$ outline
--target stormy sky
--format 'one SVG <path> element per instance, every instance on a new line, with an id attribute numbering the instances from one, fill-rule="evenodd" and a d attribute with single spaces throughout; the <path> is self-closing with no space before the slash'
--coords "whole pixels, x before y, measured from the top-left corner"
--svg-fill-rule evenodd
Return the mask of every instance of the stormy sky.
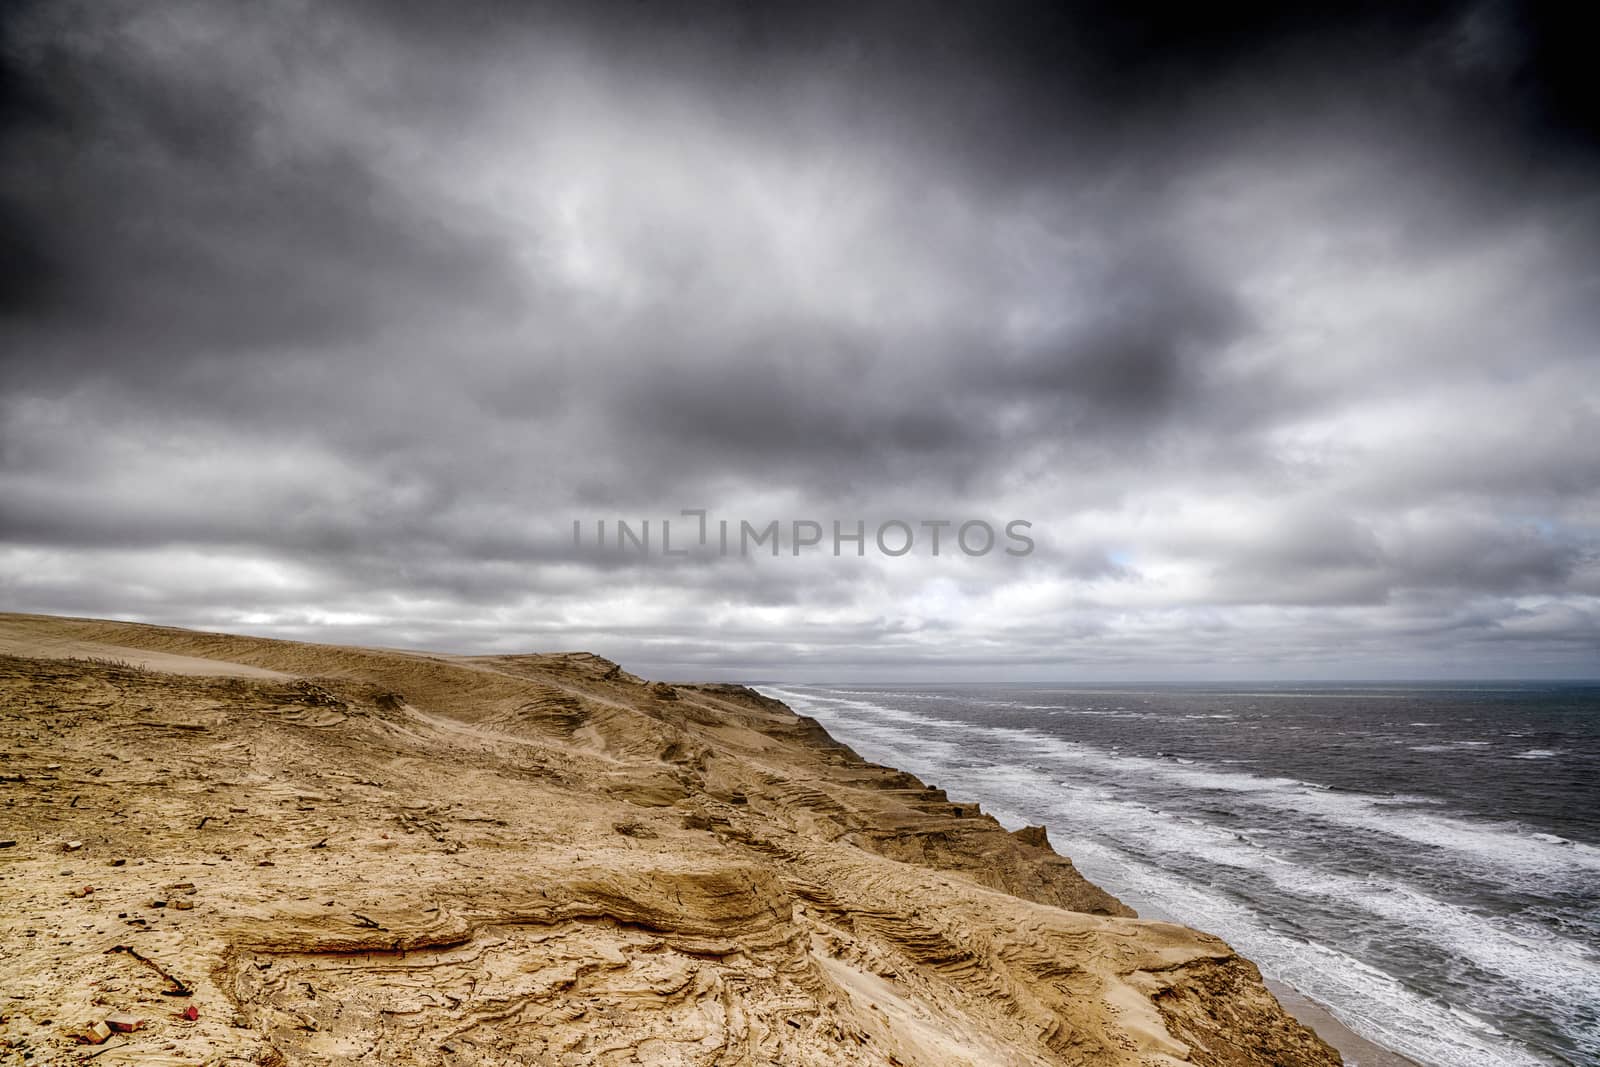
<path id="1" fill-rule="evenodd" d="M 125 618 L 275 636 L 473 651 L 593 649 L 652 677 L 823 680 L 1548 677 L 1600 675 L 1600 144 L 1581 5 L 1493 3 L 1149 6 L 1123 3 L 551 4 L 54 0 L 4 5 L 0 45 L 0 609 Z M 783 530 L 780 552 L 660 554 L 660 521 L 687 535 L 686 509 Z M 961 522 L 1030 522 L 1030 554 L 950 550 Z M 792 547 L 794 521 L 867 528 L 867 550 Z M 894 518 L 915 530 L 911 552 L 880 552 L 872 532 Z M 651 524 L 652 552 L 615 546 L 615 520 Z M 950 521 L 935 557 L 921 522 Z"/>

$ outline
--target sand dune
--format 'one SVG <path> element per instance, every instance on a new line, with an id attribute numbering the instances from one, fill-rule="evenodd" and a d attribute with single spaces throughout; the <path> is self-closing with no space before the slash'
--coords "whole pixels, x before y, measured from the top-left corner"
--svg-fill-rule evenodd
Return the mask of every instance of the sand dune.
<path id="1" fill-rule="evenodd" d="M 1280 1009 L 1254 967 L 1213 936 L 1143 919 L 1082 878 L 1039 832 L 1012 834 L 981 812 L 902 772 L 868 763 L 781 704 L 739 687 L 653 685 L 589 654 L 467 657 L 284 642 L 111 622 L 0 615 L 0 839 L 0 926 L 6 1039 L 35 1061 L 111 1048 L 97 1063 L 871 1064 L 1324 1065 L 1338 1055 Z M 98 1047 L 77 1045 L 75 1032 L 120 1011 L 147 1023 Z"/>

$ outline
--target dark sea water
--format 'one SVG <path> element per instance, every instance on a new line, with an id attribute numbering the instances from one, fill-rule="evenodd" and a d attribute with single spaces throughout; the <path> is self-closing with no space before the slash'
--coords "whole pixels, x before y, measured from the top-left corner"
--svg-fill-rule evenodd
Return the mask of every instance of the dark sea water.
<path id="1" fill-rule="evenodd" d="M 913 771 L 957 797 L 975 799 L 1008 826 L 1046 822 L 1054 845 L 1091 878 L 1146 914 L 1170 917 L 1224 937 L 1268 974 L 1322 1003 L 1354 1031 L 1424 1063 L 1441 1067 L 1600 1064 L 1600 688 L 1555 685 L 1389 686 L 899 687 L 762 686 L 872 760 Z"/>

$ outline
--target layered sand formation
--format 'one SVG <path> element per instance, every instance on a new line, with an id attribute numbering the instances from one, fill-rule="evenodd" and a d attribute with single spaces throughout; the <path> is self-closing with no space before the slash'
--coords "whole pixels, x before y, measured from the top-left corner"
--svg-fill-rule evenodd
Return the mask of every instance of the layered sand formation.
<path id="1" fill-rule="evenodd" d="M 188 1063 L 1099 1065 L 1337 1065 L 1339 1055 L 1281 1009 L 1254 967 L 1214 936 L 1143 919 L 1080 876 L 1039 830 L 1009 833 L 990 817 L 905 773 L 866 762 L 788 707 L 739 686 L 650 684 L 591 654 L 460 657 L 283 642 L 108 622 L 0 614 L 0 986 L 0 1052 L 13 1062 Z M 77 1035 L 114 1014 L 145 1025 L 95 1046 Z"/>

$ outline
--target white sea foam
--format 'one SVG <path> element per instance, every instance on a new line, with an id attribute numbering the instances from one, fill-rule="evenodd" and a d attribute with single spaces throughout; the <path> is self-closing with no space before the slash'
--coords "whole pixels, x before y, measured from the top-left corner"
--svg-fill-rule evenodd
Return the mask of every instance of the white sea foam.
<path id="1" fill-rule="evenodd" d="M 840 699 L 808 691 L 772 689 L 774 696 L 816 706 L 846 707 L 869 714 L 870 719 L 850 719 L 850 728 L 863 728 L 873 720 L 918 727 L 917 743 L 931 743 L 928 731 L 939 730 L 948 735 L 987 740 L 1000 751 L 1026 753 L 1030 759 L 1046 758 L 1118 778 L 1136 774 L 1189 788 L 1227 792 L 1264 807 L 1310 814 L 1339 824 L 1473 857 L 1492 868 L 1545 876 L 1600 872 L 1600 849 L 1584 844 L 1558 848 L 1539 840 L 1515 824 L 1491 823 L 1396 808 L 1391 798 L 1332 790 L 1321 784 L 1289 777 L 1268 777 L 1226 769 L 1184 765 L 1172 760 L 1127 755 L 1078 742 L 1067 741 L 1033 729 L 990 726 L 936 720 L 874 702 Z M 1472 748 L 1489 742 L 1466 742 Z"/>
<path id="2" fill-rule="evenodd" d="M 1299 864 L 1273 854 L 1272 843 L 1250 833 L 1240 833 L 1190 818 L 1176 820 L 1166 812 L 1131 801 L 1118 801 L 1102 795 L 1055 804 L 1045 777 L 1031 772 L 1020 779 L 1008 768 L 1010 792 L 1031 793 L 1035 811 L 1047 805 L 1058 825 L 1091 828 L 1115 840 L 1138 842 L 1158 855 L 1180 854 L 1224 866 L 1257 871 L 1279 889 L 1302 898 L 1326 900 L 1392 921 L 1448 952 L 1556 1000 L 1575 1004 L 1589 989 L 1600 988 L 1600 957 L 1576 942 L 1558 937 L 1544 929 L 1509 918 L 1482 915 L 1432 897 L 1413 888 L 1379 879 L 1360 879 Z M 1572 844 L 1552 835 L 1532 835 L 1552 843 Z"/>
<path id="3" fill-rule="evenodd" d="M 1297 865 L 1270 869 L 1267 874 L 1279 887 L 1300 897 L 1328 899 L 1390 921 L 1419 939 L 1438 946 L 1454 957 L 1500 975 L 1543 1006 L 1581 1003 L 1600 983 L 1600 957 L 1576 942 L 1506 916 L 1485 916 L 1403 885 L 1378 879 L 1360 879 Z"/>
<path id="4" fill-rule="evenodd" d="M 1168 760 L 1122 755 L 1074 742 L 1068 742 L 1031 730 L 1011 730 L 1016 751 L 1048 755 L 1067 764 L 1093 765 L 1114 774 L 1141 774 L 1188 787 L 1233 793 L 1259 806 L 1310 814 L 1339 824 L 1471 856 L 1495 870 L 1513 870 L 1542 876 L 1600 872 L 1600 849 L 1585 845 L 1557 849 L 1533 840 L 1525 829 L 1514 824 L 1489 823 L 1397 808 L 1384 797 L 1331 790 L 1320 784 L 1287 777 L 1268 777 L 1228 770 L 1186 766 Z M 978 727 L 980 731 L 995 732 L 1006 728 Z"/>
<path id="5" fill-rule="evenodd" d="M 1437 797 L 1415 794 L 1405 794 L 1401 793 L 1383 797 L 1374 797 L 1373 801 L 1376 805 L 1384 807 L 1399 805 L 1419 805 L 1440 806 L 1445 805 L 1445 801 Z"/>
<path id="6" fill-rule="evenodd" d="M 1455 740 L 1446 742 L 1410 746 L 1411 751 L 1422 753 L 1433 753 L 1454 752 L 1463 753 L 1480 752 L 1484 754 L 1491 754 L 1486 751 L 1492 746 L 1492 742 L 1480 740 Z"/>

